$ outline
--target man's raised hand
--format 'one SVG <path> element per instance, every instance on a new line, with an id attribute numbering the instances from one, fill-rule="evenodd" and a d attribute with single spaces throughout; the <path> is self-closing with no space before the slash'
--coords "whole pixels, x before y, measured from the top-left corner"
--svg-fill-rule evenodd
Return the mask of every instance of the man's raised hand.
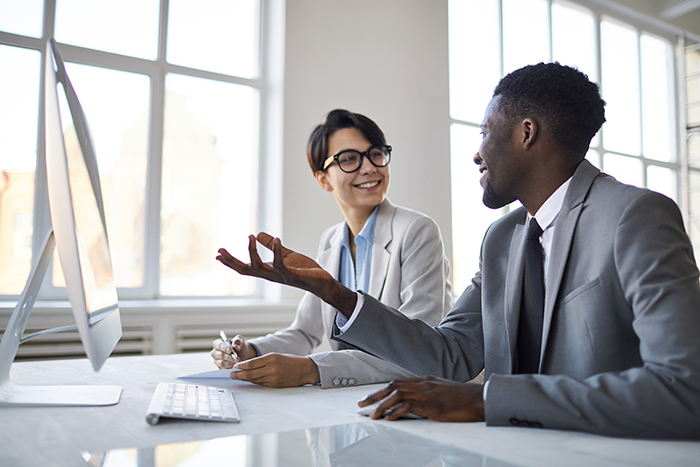
<path id="1" fill-rule="evenodd" d="M 310 258 L 282 246 L 279 240 L 262 231 L 257 237 L 249 235 L 249 247 L 250 263 L 245 263 L 234 257 L 224 249 L 219 249 L 216 259 L 225 265 L 243 275 L 258 277 L 274 282 L 292 285 L 295 274 L 302 274 L 312 271 L 319 275 L 327 274 L 315 261 Z M 257 243 L 259 243 L 274 253 L 275 260 L 271 263 L 264 263 L 257 252 Z"/>
<path id="2" fill-rule="evenodd" d="M 257 236 L 249 235 L 249 247 L 250 263 L 245 263 L 232 256 L 224 249 L 220 249 L 216 258 L 221 263 L 243 275 L 258 277 L 273 282 L 289 285 L 312 293 L 333 306 L 346 316 L 351 314 L 356 302 L 356 295 L 337 281 L 326 271 L 310 258 L 282 246 L 280 240 L 264 232 L 260 232 Z M 257 242 L 273 252 L 274 258 L 271 264 L 263 262 L 257 251 Z"/>

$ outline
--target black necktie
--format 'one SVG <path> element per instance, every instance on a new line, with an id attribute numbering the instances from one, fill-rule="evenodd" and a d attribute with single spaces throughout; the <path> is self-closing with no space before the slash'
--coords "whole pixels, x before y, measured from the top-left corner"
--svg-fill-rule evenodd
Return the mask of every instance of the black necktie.
<path id="1" fill-rule="evenodd" d="M 523 294 L 519 324 L 517 350 L 517 373 L 524 374 L 538 374 L 542 336 L 544 305 L 544 294 L 545 290 L 544 283 L 543 250 L 539 238 L 543 232 L 535 218 L 531 218 L 529 226 L 525 248 L 525 264 Z"/>

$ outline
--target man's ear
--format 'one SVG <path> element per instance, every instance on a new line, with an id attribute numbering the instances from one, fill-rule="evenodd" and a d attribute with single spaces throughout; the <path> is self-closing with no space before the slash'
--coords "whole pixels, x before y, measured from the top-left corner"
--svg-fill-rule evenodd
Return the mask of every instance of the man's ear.
<path id="1" fill-rule="evenodd" d="M 532 144 L 536 141 L 538 134 L 538 126 L 537 121 L 529 117 L 523 120 L 521 124 L 521 129 L 523 149 L 527 150 L 531 148 Z"/>
<path id="2" fill-rule="evenodd" d="M 318 170 L 320 171 L 316 171 L 315 175 L 317 182 L 321 188 L 325 190 L 325 191 L 332 192 L 333 188 L 329 181 L 326 173 L 322 171 Z"/>

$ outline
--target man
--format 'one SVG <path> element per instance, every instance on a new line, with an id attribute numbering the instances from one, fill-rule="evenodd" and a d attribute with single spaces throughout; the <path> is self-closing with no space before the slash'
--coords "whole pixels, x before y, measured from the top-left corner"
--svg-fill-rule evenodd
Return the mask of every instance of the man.
<path id="1" fill-rule="evenodd" d="M 677 205 L 660 194 L 622 184 L 600 172 L 584 159 L 591 139 L 604 121 L 604 105 L 596 85 L 575 69 L 552 63 L 525 67 L 504 77 L 496 88 L 482 124 L 483 143 L 474 159 L 483 175 L 484 204 L 495 209 L 518 199 L 523 205 L 489 226 L 482 245 L 480 270 L 440 326 L 432 327 L 399 314 L 367 295 L 346 290 L 310 260 L 282 247 L 279 240 L 262 233 L 257 239 L 276 253 L 272 265 L 261 263 L 253 236 L 250 243 L 251 265 L 245 265 L 221 250 L 218 259 L 238 272 L 292 285 L 315 293 L 349 320 L 338 321 L 332 337 L 395 363 L 413 373 L 432 376 L 394 382 L 361 402 L 362 407 L 381 400 L 372 418 L 395 406 L 388 420 L 411 412 L 444 421 L 482 421 L 492 424 L 576 430 L 609 435 L 664 438 L 700 438 L 700 285 L 692 251 Z M 486 385 L 464 383 L 484 369 Z M 527 252 L 526 243 L 540 255 L 539 267 Z"/>

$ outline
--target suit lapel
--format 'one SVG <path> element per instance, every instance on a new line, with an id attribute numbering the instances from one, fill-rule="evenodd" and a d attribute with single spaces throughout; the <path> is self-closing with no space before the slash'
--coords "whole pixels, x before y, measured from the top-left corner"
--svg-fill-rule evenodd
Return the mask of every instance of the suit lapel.
<path id="1" fill-rule="evenodd" d="M 392 223 L 396 208 L 387 198 L 379 207 L 374 231 L 372 253 L 369 290 L 368 293 L 373 297 L 380 300 L 387 276 L 389 263 L 391 255 L 387 248 L 393 238 L 393 234 Z"/>
<path id="2" fill-rule="evenodd" d="M 504 307 L 506 330 L 506 335 L 509 346 L 510 369 L 515 370 L 515 357 L 517 350 L 517 340 L 522 294 L 524 267 L 524 246 L 527 230 L 525 227 L 526 215 L 523 215 L 523 222 L 515 226 L 511 241 L 506 281 L 505 284 L 505 298 Z"/>
<path id="3" fill-rule="evenodd" d="M 551 255 L 546 286 L 545 303 L 543 322 L 543 335 L 540 359 L 540 369 L 542 369 L 546 350 L 548 337 L 554 312 L 554 308 L 561 284 L 570 252 L 577 223 L 582 211 L 584 201 L 594 180 L 600 171 L 585 159 L 575 171 L 563 202 L 562 207 L 555 221 L 555 229 L 551 247 Z"/>

